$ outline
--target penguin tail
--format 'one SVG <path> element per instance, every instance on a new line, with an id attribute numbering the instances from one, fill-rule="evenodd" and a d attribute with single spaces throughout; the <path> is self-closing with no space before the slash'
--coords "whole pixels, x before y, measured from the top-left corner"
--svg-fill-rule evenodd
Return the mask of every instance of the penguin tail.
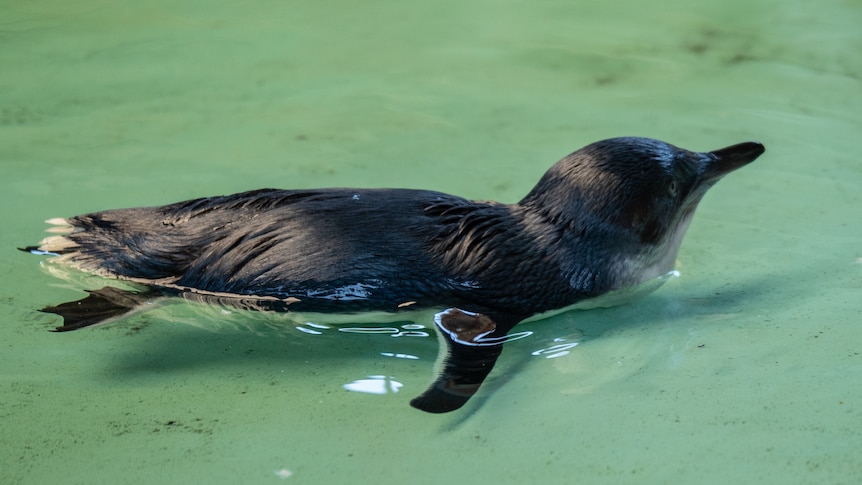
<path id="1" fill-rule="evenodd" d="M 53 233 L 58 235 L 46 237 L 37 245 L 33 245 L 16 248 L 22 251 L 37 255 L 60 256 L 65 256 L 64 260 L 72 257 L 79 252 L 79 245 L 67 236 L 79 230 L 73 223 L 67 219 L 61 218 L 54 218 L 44 221 L 54 227 L 47 228 L 46 232 Z"/>

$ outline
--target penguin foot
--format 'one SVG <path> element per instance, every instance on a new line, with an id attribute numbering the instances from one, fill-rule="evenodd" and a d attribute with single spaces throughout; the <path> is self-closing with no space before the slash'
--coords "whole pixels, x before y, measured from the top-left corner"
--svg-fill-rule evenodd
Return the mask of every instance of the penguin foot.
<path id="1" fill-rule="evenodd" d="M 125 315 L 149 303 L 155 298 L 161 296 L 160 292 L 151 290 L 140 292 L 125 290 L 110 286 L 95 290 L 87 290 L 88 296 L 80 300 L 65 303 L 55 306 L 49 306 L 40 310 L 41 312 L 57 314 L 63 318 L 63 325 L 55 328 L 55 332 L 64 332 L 104 323 Z"/>
<path id="2" fill-rule="evenodd" d="M 411 401 L 411 406 L 430 413 L 445 413 L 459 409 L 476 393 L 494 366 L 501 352 L 506 337 L 488 337 L 498 329 L 497 323 L 488 315 L 467 312 L 453 307 L 435 315 L 435 320 L 447 345 L 447 354 L 444 360 L 443 367 L 437 378 L 425 392 Z"/>

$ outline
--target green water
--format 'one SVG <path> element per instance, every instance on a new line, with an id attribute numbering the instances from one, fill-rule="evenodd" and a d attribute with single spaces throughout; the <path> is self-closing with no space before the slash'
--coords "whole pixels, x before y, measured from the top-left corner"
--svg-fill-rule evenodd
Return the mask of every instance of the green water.
<path id="1" fill-rule="evenodd" d="M 376 1 L 117 2 L 86 0 L 75 2 L 3 2 L 0 6 L 0 270 L 0 367 L 0 467 L 3 483 L 539 483 L 858 483 L 862 478 L 862 169 L 858 154 L 862 123 L 862 5 L 858 0 L 665 2 L 461 1 L 414 2 Z M 617 135 L 650 136 L 701 151 L 755 138 L 768 146 L 762 159 L 723 180 L 703 201 L 679 255 L 681 276 L 641 302 L 624 307 L 567 314 L 523 326 L 535 335 L 509 344 L 489 385 L 464 411 L 442 416 L 423 415 L 407 404 L 430 380 L 438 346 L 435 337 L 300 332 L 282 319 L 173 304 L 114 325 L 66 334 L 48 333 L 58 320 L 35 309 L 84 296 L 80 288 L 41 269 L 40 259 L 14 250 L 43 237 L 44 219 L 109 208 L 159 204 L 262 187 L 387 186 L 436 189 L 478 199 L 517 201 L 555 160 L 590 141 Z M 346 391 L 343 385 L 381 375 L 400 392 L 378 395 Z M 565 356 L 532 353 L 566 343 L 580 343 Z M 97 278 L 80 278 L 90 289 L 101 286 Z M 410 354 L 420 359 L 401 359 L 380 354 Z"/>

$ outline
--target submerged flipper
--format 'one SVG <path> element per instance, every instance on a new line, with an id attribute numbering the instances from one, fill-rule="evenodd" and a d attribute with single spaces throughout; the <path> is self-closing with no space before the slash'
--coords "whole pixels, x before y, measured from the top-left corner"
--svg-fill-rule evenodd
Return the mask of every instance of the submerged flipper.
<path id="1" fill-rule="evenodd" d="M 452 308 L 436 315 L 435 320 L 447 345 L 447 353 L 441 370 L 437 378 L 423 394 L 413 399 L 410 403 L 415 408 L 431 413 L 445 413 L 459 409 L 476 393 L 493 368 L 502 351 L 504 341 L 511 340 L 505 336 L 505 332 L 515 324 L 509 325 L 504 328 L 487 315 L 474 313 Z M 501 335 L 496 338 L 491 335 Z"/>
<path id="2" fill-rule="evenodd" d="M 64 321 L 63 325 L 55 328 L 55 331 L 60 332 L 74 330 L 107 322 L 112 319 L 123 316 L 149 303 L 155 298 L 163 295 L 159 291 L 151 290 L 137 292 L 109 286 L 96 290 L 87 290 L 88 296 L 80 300 L 64 303 L 57 306 L 48 306 L 39 311 L 56 314 L 62 317 Z"/>

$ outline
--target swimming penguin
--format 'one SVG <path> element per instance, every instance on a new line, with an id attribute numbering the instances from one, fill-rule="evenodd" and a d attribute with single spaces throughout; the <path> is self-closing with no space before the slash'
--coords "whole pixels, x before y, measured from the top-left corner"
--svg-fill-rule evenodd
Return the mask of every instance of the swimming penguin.
<path id="1" fill-rule="evenodd" d="M 55 256 L 53 260 L 92 273 L 140 284 L 140 293 L 109 286 L 92 292 L 84 299 L 42 309 L 65 318 L 58 331 L 77 329 L 119 317 L 157 297 L 174 296 L 226 303 L 259 310 L 340 313 L 376 311 L 405 312 L 421 309 L 439 310 L 434 320 L 449 349 L 440 373 L 430 387 L 410 404 L 433 414 L 457 410 L 475 394 L 497 360 L 508 332 L 523 320 L 648 282 L 672 270 L 683 236 L 702 197 L 724 175 L 758 158 L 765 150 L 760 143 L 748 142 L 709 152 L 691 152 L 658 140 L 629 137 L 598 141 L 568 155 L 552 166 L 522 200 L 515 204 L 473 201 L 439 192 L 398 189 L 324 189 L 290 190 L 265 189 L 224 196 L 201 198 L 158 207 L 111 210 L 49 221 L 59 234 L 22 250 Z"/>

